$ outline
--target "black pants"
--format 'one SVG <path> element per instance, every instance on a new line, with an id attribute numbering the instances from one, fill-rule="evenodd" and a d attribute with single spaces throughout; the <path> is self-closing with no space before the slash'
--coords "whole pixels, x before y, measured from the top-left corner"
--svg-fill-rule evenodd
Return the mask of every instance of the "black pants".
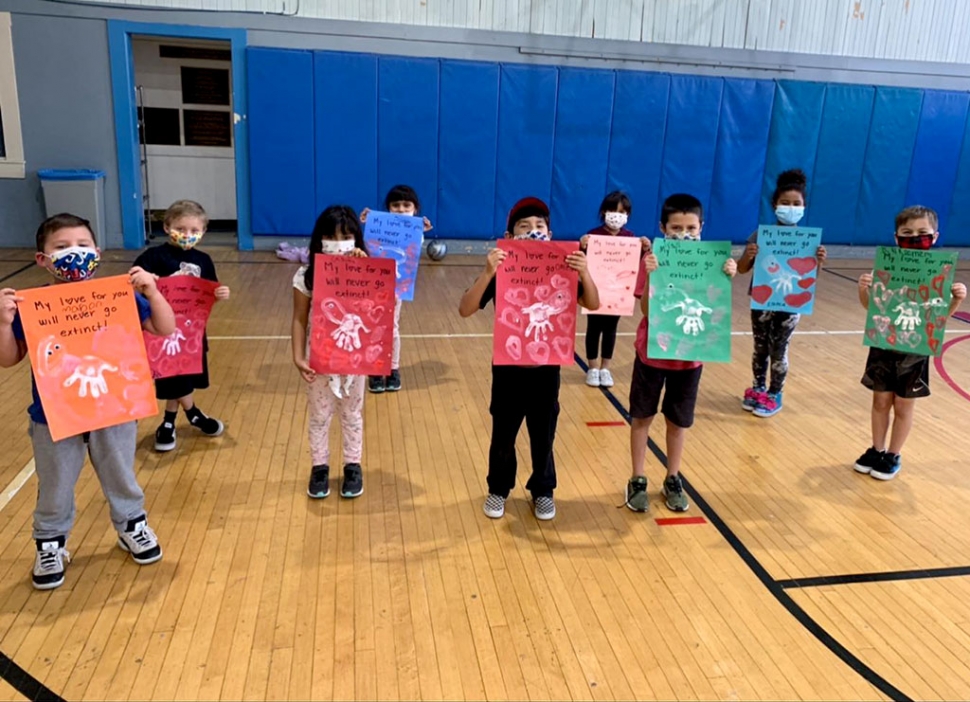
<path id="1" fill-rule="evenodd" d="M 587 318 L 587 328 L 585 337 L 586 343 L 586 353 L 587 359 L 594 359 L 602 357 L 604 359 L 612 359 L 615 346 L 617 329 L 619 320 L 619 316 L 589 314 Z M 599 351 L 601 334 L 602 336 L 602 355 Z"/>
<path id="2" fill-rule="evenodd" d="M 557 485 L 553 448 L 559 412 L 560 367 L 556 366 L 522 367 L 513 366 L 493 366 L 490 410 L 493 420 L 487 481 L 490 494 L 507 497 L 515 485 L 517 466 L 515 443 L 524 418 L 529 434 L 533 470 L 526 487 L 534 497 L 551 496 Z"/>

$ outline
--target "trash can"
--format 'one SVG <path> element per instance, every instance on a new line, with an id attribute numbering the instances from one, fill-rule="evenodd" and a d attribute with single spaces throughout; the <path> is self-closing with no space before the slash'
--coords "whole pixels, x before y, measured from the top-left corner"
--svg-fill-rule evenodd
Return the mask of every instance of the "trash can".
<path id="1" fill-rule="evenodd" d="M 104 171 L 79 169 L 70 170 L 48 169 L 38 171 L 44 195 L 47 217 L 62 213 L 69 213 L 82 217 L 90 222 L 94 234 L 99 245 L 105 246 L 104 215 Z"/>

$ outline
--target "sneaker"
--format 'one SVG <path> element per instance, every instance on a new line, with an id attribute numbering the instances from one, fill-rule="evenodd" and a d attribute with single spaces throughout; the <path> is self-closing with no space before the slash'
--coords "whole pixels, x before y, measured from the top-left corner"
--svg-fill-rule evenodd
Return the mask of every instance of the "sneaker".
<path id="1" fill-rule="evenodd" d="M 47 590 L 56 588 L 64 583 L 65 564 L 70 562 L 70 554 L 64 547 L 64 537 L 51 540 L 36 540 L 37 553 L 32 578 L 34 588 L 40 590 Z"/>
<path id="2" fill-rule="evenodd" d="M 539 520 L 546 521 L 551 520 L 556 516 L 556 512 L 554 500 L 552 496 L 541 496 L 533 498 L 533 509 L 535 517 Z"/>
<path id="3" fill-rule="evenodd" d="M 607 369 L 600 369 L 599 382 L 600 387 L 610 388 L 614 386 L 614 381 L 610 371 Z"/>
<path id="4" fill-rule="evenodd" d="M 662 490 L 662 494 L 666 498 L 665 503 L 668 509 L 675 512 L 684 512 L 688 510 L 689 506 L 688 499 L 684 491 L 681 477 L 678 475 L 669 476 L 665 479 Z"/>
<path id="5" fill-rule="evenodd" d="M 385 380 L 385 389 L 389 392 L 395 392 L 401 390 L 401 381 L 399 369 L 393 369 L 390 374 Z"/>
<path id="6" fill-rule="evenodd" d="M 495 494 L 490 493 L 484 503 L 483 510 L 486 516 L 492 519 L 498 519 L 504 516 L 506 498 Z"/>
<path id="7" fill-rule="evenodd" d="M 344 466 L 344 477 L 341 489 L 341 496 L 345 498 L 356 498 L 363 494 L 364 488 L 363 489 L 362 469 L 359 463 L 350 463 Z"/>
<path id="8" fill-rule="evenodd" d="M 649 506 L 649 502 L 647 494 L 647 487 L 648 483 L 646 477 L 634 477 L 627 483 L 625 495 L 625 505 L 631 510 L 637 512 L 646 512 Z"/>
<path id="9" fill-rule="evenodd" d="M 595 368 L 589 368 L 587 372 L 586 379 L 586 384 L 591 387 L 600 387 L 600 370 Z"/>
<path id="10" fill-rule="evenodd" d="M 870 474 L 873 468 L 879 465 L 884 452 L 876 450 L 874 447 L 870 447 L 862 456 L 858 458 L 853 467 L 856 472 L 863 474 Z"/>
<path id="11" fill-rule="evenodd" d="M 312 468 L 307 494 L 312 498 L 319 499 L 325 498 L 330 495 L 329 478 L 329 466 L 325 464 L 324 465 L 316 466 Z"/>
<path id="12" fill-rule="evenodd" d="M 762 395 L 766 392 L 765 388 L 760 388 L 752 387 L 745 390 L 742 402 L 742 408 L 746 411 L 753 411 L 758 406 L 759 398 Z"/>
<path id="13" fill-rule="evenodd" d="M 891 454 L 887 452 L 882 454 L 880 461 L 869 472 L 870 477 L 884 481 L 893 480 L 901 469 L 901 457 L 897 454 Z"/>
<path id="14" fill-rule="evenodd" d="M 224 430 L 224 425 L 220 420 L 209 417 L 202 412 L 197 407 L 193 407 L 186 415 L 191 425 L 210 437 L 216 437 L 221 435 Z"/>
<path id="15" fill-rule="evenodd" d="M 368 389 L 371 393 L 379 394 L 385 392 L 386 387 L 385 384 L 385 377 L 381 376 L 369 376 Z"/>
<path id="16" fill-rule="evenodd" d="M 763 393 L 759 396 L 757 405 L 753 410 L 753 414 L 760 418 L 766 418 L 771 417 L 781 411 L 782 407 L 782 393 L 772 393 Z"/>
<path id="17" fill-rule="evenodd" d="M 145 565 L 157 562 L 162 558 L 162 551 L 155 534 L 147 523 L 147 519 L 144 515 L 129 521 L 124 531 L 119 534 L 118 545 L 125 551 L 131 554 L 133 560 L 140 565 Z"/>
<path id="18" fill-rule="evenodd" d="M 158 452 L 167 452 L 175 449 L 177 444 L 175 426 L 173 422 L 165 421 L 157 429 L 155 435 L 155 450 Z"/>

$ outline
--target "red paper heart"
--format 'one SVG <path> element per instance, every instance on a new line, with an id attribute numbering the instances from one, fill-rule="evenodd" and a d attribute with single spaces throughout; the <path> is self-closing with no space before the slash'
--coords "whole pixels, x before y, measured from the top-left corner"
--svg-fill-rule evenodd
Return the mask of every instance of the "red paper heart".
<path id="1" fill-rule="evenodd" d="M 890 332 L 886 339 L 889 344 L 895 345 L 897 340 L 896 330 L 894 326 L 890 328 Z"/>
<path id="2" fill-rule="evenodd" d="M 945 274 L 941 274 L 934 277 L 931 282 L 932 289 L 940 296 L 944 295 L 943 294 L 943 285 L 945 281 Z"/>
<path id="3" fill-rule="evenodd" d="M 795 271 L 802 275 L 804 275 L 815 269 L 817 262 L 816 258 L 811 257 L 788 258 L 788 265 Z"/>
<path id="4" fill-rule="evenodd" d="M 526 351 L 530 359 L 535 363 L 542 365 L 547 365 L 550 357 L 550 347 L 546 342 L 538 341 L 527 343 Z"/>
<path id="5" fill-rule="evenodd" d="M 524 329 L 522 316 L 514 309 L 510 307 L 505 307 L 497 318 L 498 322 L 515 331 L 522 333 L 523 329 Z"/>
<path id="6" fill-rule="evenodd" d="M 939 346 L 940 344 L 940 340 L 933 337 L 929 337 L 927 342 L 934 355 L 938 355 Z"/>
<path id="7" fill-rule="evenodd" d="M 522 356 L 522 346 L 521 339 L 517 336 L 510 336 L 506 339 L 505 348 L 506 352 L 511 359 L 517 362 L 521 360 Z"/>
<path id="8" fill-rule="evenodd" d="M 553 340 L 552 345 L 553 349 L 561 360 L 567 360 L 572 358 L 573 345 L 568 337 L 557 337 Z"/>
<path id="9" fill-rule="evenodd" d="M 940 316 L 936 318 L 936 324 L 937 328 L 942 328 L 946 325 L 947 318 L 943 316 Z"/>
<path id="10" fill-rule="evenodd" d="M 891 278 L 890 272 L 883 270 L 879 270 L 875 272 L 877 278 L 887 287 L 889 283 Z"/>
<path id="11" fill-rule="evenodd" d="M 800 307 L 806 304 L 812 300 L 812 293 L 806 291 L 802 293 L 785 295 L 785 303 L 792 307 Z"/>
<path id="12" fill-rule="evenodd" d="M 866 335 L 871 341 L 875 341 L 877 336 L 877 330 L 873 328 L 871 328 L 866 330 Z"/>
<path id="13" fill-rule="evenodd" d="M 817 280 L 813 277 L 811 278 L 803 278 L 798 281 L 798 286 L 807 291 L 815 282 Z"/>
<path id="14" fill-rule="evenodd" d="M 764 304 L 769 300 L 773 293 L 772 287 L 768 285 L 754 286 L 751 292 L 751 297 L 760 304 Z"/>
<path id="15" fill-rule="evenodd" d="M 924 301 L 928 300 L 929 296 L 929 288 L 925 285 L 921 284 L 919 287 L 919 295 L 922 299 Z"/>

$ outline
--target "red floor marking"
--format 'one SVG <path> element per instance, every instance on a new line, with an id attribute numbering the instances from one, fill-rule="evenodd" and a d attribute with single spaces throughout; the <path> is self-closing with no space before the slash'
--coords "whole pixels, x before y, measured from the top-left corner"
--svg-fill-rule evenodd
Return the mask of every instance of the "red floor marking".
<path id="1" fill-rule="evenodd" d="M 962 321 L 970 323 L 970 313 L 966 312 L 957 312 L 952 316 Z"/>
<path id="2" fill-rule="evenodd" d="M 626 426 L 626 422 L 620 421 L 602 421 L 598 422 L 586 422 L 587 427 L 621 427 Z"/>
<path id="3" fill-rule="evenodd" d="M 938 373 L 942 378 L 955 392 L 966 400 L 970 401 L 970 394 L 951 378 L 946 369 L 944 363 L 944 357 L 947 350 L 956 344 L 970 339 L 970 333 L 950 340 L 944 343 L 939 356 L 934 358 L 934 365 Z"/>
<path id="4" fill-rule="evenodd" d="M 682 525 L 703 524 L 707 523 L 705 517 L 683 517 L 681 518 L 659 518 L 654 521 L 660 526 L 677 525 Z"/>

